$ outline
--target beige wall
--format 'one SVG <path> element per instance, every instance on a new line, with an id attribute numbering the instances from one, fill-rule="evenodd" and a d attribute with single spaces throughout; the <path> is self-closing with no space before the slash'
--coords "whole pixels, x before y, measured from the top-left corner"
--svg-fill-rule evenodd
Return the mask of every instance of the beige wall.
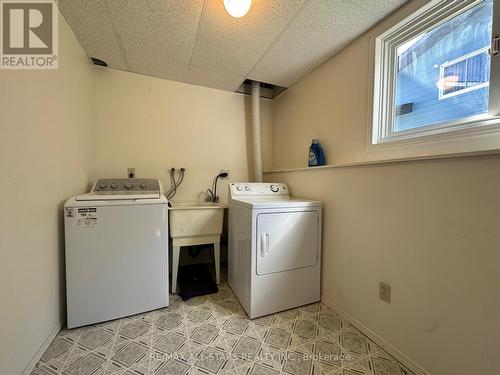
<path id="1" fill-rule="evenodd" d="M 187 172 L 184 180 L 174 200 L 204 200 L 205 192 L 221 169 L 230 169 L 230 179 L 219 182 L 219 191 L 223 200 L 227 199 L 227 182 L 232 181 L 247 181 L 253 177 L 250 119 L 250 97 L 239 94 L 109 69 L 99 69 L 95 77 L 95 164 L 97 177 L 125 177 L 127 167 L 135 167 L 137 176 L 158 178 L 162 179 L 166 188 L 170 186 L 168 171 L 171 167 L 185 167 Z M 270 151 L 272 111 L 272 101 L 262 100 L 262 119 L 265 138 L 264 153 L 266 168 L 270 167 Z"/>
<path id="2" fill-rule="evenodd" d="M 64 22 L 60 23 L 60 70 L 35 72 L 0 71 L 0 168 L 2 172 L 0 234 L 1 253 L 0 272 L 0 374 L 19 374 L 55 327 L 64 319 L 63 262 L 61 207 L 66 198 L 84 190 L 95 177 L 125 176 L 126 167 L 135 167 L 138 176 L 159 177 L 169 186 L 167 170 L 173 166 L 187 168 L 186 179 L 175 199 L 182 200 L 203 199 L 203 193 L 221 168 L 229 169 L 232 181 L 252 179 L 250 112 L 248 96 L 117 71 L 92 68 Z M 497 354 L 500 334 L 499 314 L 500 302 L 495 289 L 500 282 L 500 256 L 498 252 L 500 212 L 500 157 L 491 156 L 267 174 L 265 179 L 289 183 L 295 195 L 324 201 L 323 294 L 433 374 L 495 373 L 500 364 Z M 305 167 L 310 138 L 320 137 L 329 162 L 337 164 L 374 159 L 365 152 L 369 66 L 369 39 L 366 35 L 272 102 L 262 101 L 265 169 Z M 378 300 L 378 281 L 391 282 L 393 295 L 390 306 Z M 220 188 L 225 200 L 227 181 Z"/>
<path id="3" fill-rule="evenodd" d="M 365 160 L 366 119 L 368 63 L 368 37 L 362 37 L 327 63 L 287 90 L 274 100 L 274 116 L 272 154 L 272 169 L 280 169 L 306 167 L 309 147 L 313 138 L 319 138 L 324 151 L 328 164 L 338 164 L 361 160 Z"/>
<path id="4" fill-rule="evenodd" d="M 324 201 L 322 294 L 353 316 L 425 369 L 439 375 L 472 374 L 496 374 L 500 365 L 500 358 L 497 352 L 500 342 L 500 299 L 496 290 L 500 282 L 499 224 L 500 218 L 500 157 L 490 156 L 375 165 L 265 174 L 266 181 L 288 182 L 294 195 Z M 365 35 L 320 68 L 302 80 L 275 100 L 272 151 L 272 168 L 277 169 L 305 167 L 311 138 L 320 138 L 329 164 L 341 164 L 374 159 L 365 149 L 367 117 L 369 64 L 369 36 Z M 392 286 L 392 301 L 389 305 L 378 299 L 378 281 L 388 281 Z M 405 150 L 397 148 L 392 156 L 399 157 L 405 154 Z"/>
<path id="5" fill-rule="evenodd" d="M 168 170 L 171 166 L 187 168 L 186 178 L 177 195 L 177 200 L 199 200 L 221 168 L 230 170 L 230 179 L 218 184 L 222 199 L 227 199 L 227 182 L 232 181 L 247 181 L 253 178 L 249 96 L 129 73 L 92 67 L 62 17 L 60 23 L 60 68 L 54 71 L 0 71 L 1 134 L 0 141 L 0 169 L 3 175 L 1 187 L 2 213 L 0 220 L 1 247 L 0 286 L 2 305 L 0 312 L 0 374 L 20 374 L 55 329 L 65 320 L 64 297 L 64 275 L 62 205 L 69 196 L 86 191 L 96 177 L 125 176 L 127 167 L 136 167 L 137 176 L 161 178 L 169 187 Z M 270 169 L 271 141 L 272 101 L 262 100 L 262 114 L 264 167 Z"/>
<path id="6" fill-rule="evenodd" d="M 65 200 L 75 194 L 85 191 L 90 181 L 93 149 L 92 128 L 92 68 L 72 33 L 61 18 L 59 23 L 60 33 L 59 49 L 60 53 L 59 69 L 52 71 L 10 71 L 0 70 L 0 169 L 1 173 L 0 196 L 2 213 L 0 219 L 0 374 L 19 375 L 52 332 L 65 319 L 64 302 L 62 207 Z"/>
<path id="7" fill-rule="evenodd" d="M 288 182 L 292 195 L 324 201 L 322 295 L 335 303 L 432 374 L 446 375 L 467 374 L 496 374 L 500 365 L 498 353 L 500 331 L 498 286 L 500 282 L 499 224 L 500 220 L 500 174 L 491 172 L 499 170 L 500 157 L 470 158 L 295 172 L 266 174 L 266 181 Z M 390 305 L 378 299 L 378 281 L 389 282 L 392 286 L 392 300 Z"/>
<path id="8" fill-rule="evenodd" d="M 374 43 L 375 37 L 430 1 L 428 0 L 413 0 L 362 36 L 328 62 L 286 91 L 275 100 L 275 113 L 276 123 L 273 129 L 276 135 L 272 148 L 272 169 L 281 169 L 306 167 L 308 150 L 312 138 L 319 138 L 326 154 L 327 163 L 332 165 L 403 158 L 418 158 L 446 154 L 450 155 L 468 152 L 480 152 L 484 150 L 499 150 L 500 136 L 489 134 L 477 134 L 472 137 L 438 137 L 432 141 L 415 141 L 395 146 L 374 147 L 370 145 L 372 109 L 372 92 Z"/>

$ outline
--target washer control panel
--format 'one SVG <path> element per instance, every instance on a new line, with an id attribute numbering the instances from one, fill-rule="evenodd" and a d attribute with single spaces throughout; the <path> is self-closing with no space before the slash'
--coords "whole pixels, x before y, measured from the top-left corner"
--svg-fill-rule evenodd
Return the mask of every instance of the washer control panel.
<path id="1" fill-rule="evenodd" d="M 140 178 L 134 179 L 126 178 L 128 179 L 98 179 L 92 188 L 91 193 L 98 194 L 121 194 L 119 195 L 128 194 L 138 194 L 145 193 L 143 194 L 160 193 L 160 182 L 156 179 L 144 179 Z"/>
<path id="2" fill-rule="evenodd" d="M 231 196 L 248 196 L 271 195 L 289 195 L 288 189 L 286 185 L 281 183 L 231 183 L 229 187 Z"/>

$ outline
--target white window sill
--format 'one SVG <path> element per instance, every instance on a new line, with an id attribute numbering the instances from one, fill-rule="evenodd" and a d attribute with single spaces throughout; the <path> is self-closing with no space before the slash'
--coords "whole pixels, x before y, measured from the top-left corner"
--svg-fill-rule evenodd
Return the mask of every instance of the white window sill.
<path id="1" fill-rule="evenodd" d="M 438 141 L 454 141 L 475 136 L 500 135 L 500 117 L 497 116 L 493 117 L 489 115 L 478 115 L 465 120 L 460 120 L 423 127 L 421 131 L 411 129 L 407 131 L 403 131 L 396 133 L 390 137 L 376 140 L 376 143 L 371 143 L 367 144 L 367 151 L 385 148 L 421 144 Z M 463 152 L 477 151 L 476 149 L 464 149 Z M 474 144 L 474 148 L 478 146 Z"/>

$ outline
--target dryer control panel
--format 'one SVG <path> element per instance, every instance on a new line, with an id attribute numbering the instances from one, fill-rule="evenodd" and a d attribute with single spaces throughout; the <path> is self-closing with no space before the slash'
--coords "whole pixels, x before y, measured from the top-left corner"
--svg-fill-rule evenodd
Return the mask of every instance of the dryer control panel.
<path id="1" fill-rule="evenodd" d="M 238 196 L 289 196 L 289 192 L 286 184 L 280 183 L 231 183 L 229 188 L 231 197 Z"/>

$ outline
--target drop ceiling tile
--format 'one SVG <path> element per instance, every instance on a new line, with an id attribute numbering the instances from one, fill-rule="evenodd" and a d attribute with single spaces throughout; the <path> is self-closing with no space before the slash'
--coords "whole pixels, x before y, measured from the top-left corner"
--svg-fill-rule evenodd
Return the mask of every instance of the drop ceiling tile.
<path id="1" fill-rule="evenodd" d="M 398 0 L 254 0 L 251 10 L 245 17 L 238 19 L 228 16 L 221 0 L 59 0 L 60 9 L 88 55 L 102 59 L 112 68 L 227 90 L 235 90 L 246 77 L 287 87 L 323 63 L 356 37 L 406 1 Z"/>
<path id="2" fill-rule="evenodd" d="M 224 8 L 223 1 L 207 0 L 200 24 L 191 62 L 192 65 L 200 69 L 227 74 L 233 76 L 243 76 L 249 71 L 293 17 L 305 0 L 288 0 L 284 1 L 254 0 L 251 8 L 248 14 L 241 18 L 234 18 L 228 15 Z"/>
<path id="3" fill-rule="evenodd" d="M 105 61 L 110 67 L 123 70 L 127 70 L 127 66 L 122 53 L 119 42 L 114 32 L 109 18 L 104 0 L 87 0 L 83 1 L 67 0 L 59 0 L 58 6 L 63 15 L 89 57 L 95 57 Z"/>
<path id="4" fill-rule="evenodd" d="M 198 0 L 181 1 L 177 0 L 107 0 L 109 11 L 115 30 L 119 36 L 126 53 L 127 60 L 131 70 L 155 75 L 154 67 L 158 67 L 158 73 L 163 75 L 171 69 L 175 70 L 175 66 L 188 65 L 192 52 L 204 1 Z M 172 65 L 172 68 L 166 68 L 162 65 Z"/>
<path id="5" fill-rule="evenodd" d="M 248 75 L 248 78 L 288 87 L 325 62 L 355 38 L 368 29 L 385 15 L 405 1 L 387 1 L 393 3 L 392 8 L 382 7 L 377 10 L 375 4 L 368 4 L 370 8 L 360 5 L 363 1 L 354 2 L 343 0 L 309 0 L 286 29 Z"/>
<path id="6" fill-rule="evenodd" d="M 410 0 L 350 0 L 351 2 L 360 6 L 366 9 L 376 13 L 380 17 L 386 16 L 400 7 L 405 3 Z"/>
<path id="7" fill-rule="evenodd" d="M 243 76 L 234 76 L 218 72 L 215 72 L 204 70 L 190 65 L 189 69 L 187 82 L 194 84 L 218 89 L 230 91 L 235 91 L 240 86 L 244 79 Z"/>

